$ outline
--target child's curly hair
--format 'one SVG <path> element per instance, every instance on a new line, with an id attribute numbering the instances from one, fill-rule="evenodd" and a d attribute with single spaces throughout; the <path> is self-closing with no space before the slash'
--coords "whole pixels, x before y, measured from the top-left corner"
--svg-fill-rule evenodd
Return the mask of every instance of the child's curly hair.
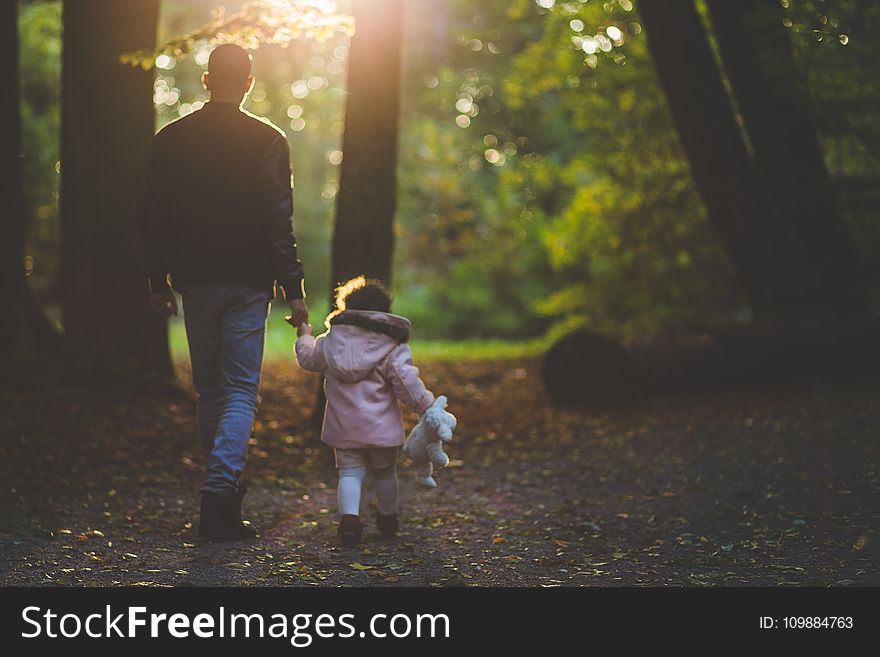
<path id="1" fill-rule="evenodd" d="M 335 290 L 335 310 L 328 315 L 325 321 L 325 326 L 329 329 L 331 320 L 346 309 L 385 312 L 390 312 L 393 298 L 387 287 L 379 279 L 367 279 L 361 274 L 341 284 Z"/>

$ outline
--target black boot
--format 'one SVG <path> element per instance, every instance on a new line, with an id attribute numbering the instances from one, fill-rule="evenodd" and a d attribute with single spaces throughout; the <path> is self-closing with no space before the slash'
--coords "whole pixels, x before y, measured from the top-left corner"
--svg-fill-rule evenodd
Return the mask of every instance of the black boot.
<path id="1" fill-rule="evenodd" d="M 241 492 L 226 496 L 222 496 L 212 492 L 206 491 L 202 493 L 199 529 L 199 535 L 206 539 L 219 542 L 251 539 L 256 537 L 256 531 L 248 522 L 241 519 Z"/>
<path id="2" fill-rule="evenodd" d="M 350 546 L 354 546 L 360 541 L 363 529 L 363 525 L 358 515 L 346 514 L 341 517 L 338 527 L 338 534 L 343 545 Z"/>
<path id="3" fill-rule="evenodd" d="M 387 514 L 377 513 L 376 518 L 376 524 L 381 536 L 386 539 L 390 539 L 395 537 L 399 527 L 399 523 L 397 513 Z"/>

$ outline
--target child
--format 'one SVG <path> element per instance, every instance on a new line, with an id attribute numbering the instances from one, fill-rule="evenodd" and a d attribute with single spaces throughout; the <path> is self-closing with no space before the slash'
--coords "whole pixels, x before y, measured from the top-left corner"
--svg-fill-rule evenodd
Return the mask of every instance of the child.
<path id="1" fill-rule="evenodd" d="M 327 401 L 321 439 L 334 449 L 339 478 L 337 494 L 340 518 L 338 532 L 343 545 L 355 545 L 359 540 L 364 527 L 359 516 L 362 483 L 368 470 L 373 474 L 378 501 L 377 528 L 384 538 L 393 538 L 398 530 L 397 507 L 398 487 L 396 465 L 399 448 L 404 442 L 404 427 L 398 399 L 422 415 L 431 405 L 435 398 L 421 380 L 408 345 L 410 323 L 408 319 L 391 313 L 391 296 L 381 282 L 359 276 L 341 285 L 336 291 L 336 309 L 325 320 L 326 332 L 315 338 L 309 324 L 299 326 L 295 349 L 298 363 L 304 369 L 325 374 L 324 387 Z"/>

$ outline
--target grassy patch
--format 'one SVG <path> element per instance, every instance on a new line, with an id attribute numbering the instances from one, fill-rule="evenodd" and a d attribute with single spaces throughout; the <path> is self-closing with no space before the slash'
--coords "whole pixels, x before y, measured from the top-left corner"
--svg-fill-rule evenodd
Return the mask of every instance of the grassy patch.
<path id="1" fill-rule="evenodd" d="M 536 339 L 524 341 L 488 340 L 467 340 L 463 341 L 443 340 L 423 340 L 413 339 L 412 348 L 416 360 L 473 360 L 519 358 L 538 355 L 546 349 L 548 344 L 546 339 Z M 267 327 L 265 359 L 276 360 L 293 359 L 293 345 L 296 335 L 295 331 L 284 321 L 287 309 L 274 303 Z M 173 357 L 178 358 L 188 358 L 189 354 L 183 319 L 173 319 L 170 326 L 170 341 Z M 323 319 L 326 315 L 326 308 L 312 309 L 312 322 L 316 333 L 323 332 Z"/>

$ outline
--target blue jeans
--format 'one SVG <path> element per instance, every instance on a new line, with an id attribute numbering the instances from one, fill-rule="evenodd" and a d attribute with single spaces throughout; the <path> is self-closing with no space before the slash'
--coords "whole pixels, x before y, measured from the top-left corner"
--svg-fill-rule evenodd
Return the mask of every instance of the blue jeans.
<path id="1" fill-rule="evenodd" d="M 191 358 L 194 387 L 197 395 L 197 419 L 199 438 L 207 459 L 207 467 L 202 491 L 225 495 L 236 494 L 246 461 L 248 441 L 259 402 L 259 388 L 267 318 L 271 300 L 268 291 L 241 284 L 188 284 L 182 289 L 184 317 Z"/>

